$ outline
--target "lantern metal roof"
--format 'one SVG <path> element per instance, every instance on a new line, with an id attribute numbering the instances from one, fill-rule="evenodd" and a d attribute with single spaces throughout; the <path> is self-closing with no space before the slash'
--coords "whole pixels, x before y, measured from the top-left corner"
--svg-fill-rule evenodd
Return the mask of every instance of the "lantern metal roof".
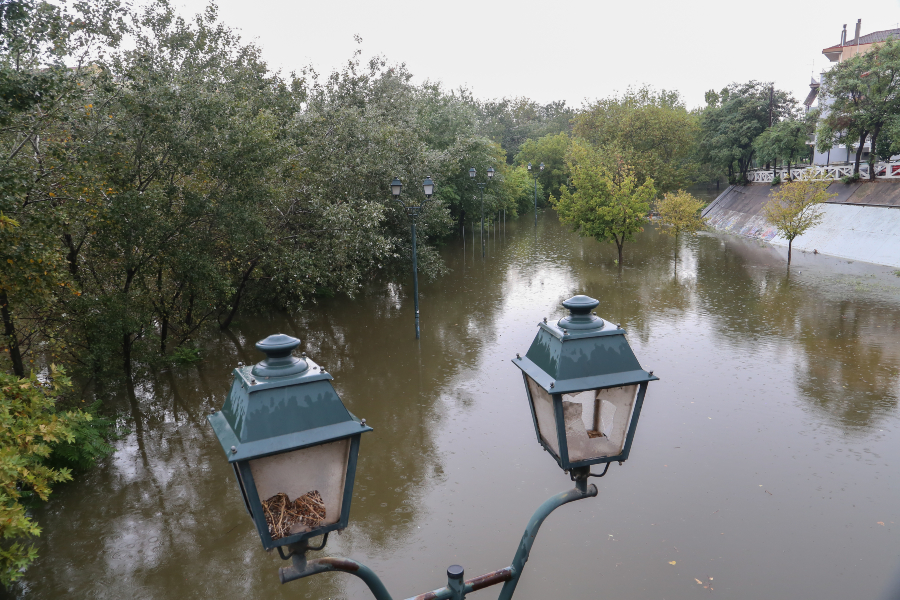
<path id="1" fill-rule="evenodd" d="M 256 344 L 257 349 L 265 353 L 268 357 L 257 365 L 234 368 L 231 390 L 222 410 L 210 415 L 209 420 L 230 462 L 251 459 L 348 437 L 373 430 L 346 409 L 331 383 L 332 377 L 324 368 L 305 356 L 298 358 L 290 354 L 300 343 L 298 339 L 278 333 Z"/>
<path id="2" fill-rule="evenodd" d="M 571 313 L 555 323 L 545 321 L 539 324 L 540 329 L 525 356 L 515 358 L 512 362 L 550 394 L 560 394 L 592 389 L 616 387 L 658 380 L 655 376 L 641 367 L 625 337 L 626 331 L 617 325 L 596 316 L 591 312 L 599 305 L 599 301 L 584 295 L 577 295 L 562 303 Z"/>

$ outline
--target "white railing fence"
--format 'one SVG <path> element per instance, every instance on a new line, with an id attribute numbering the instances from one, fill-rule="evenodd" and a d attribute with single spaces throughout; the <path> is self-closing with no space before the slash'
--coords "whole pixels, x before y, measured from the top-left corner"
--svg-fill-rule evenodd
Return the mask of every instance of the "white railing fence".
<path id="1" fill-rule="evenodd" d="M 853 163 L 824 166 L 815 166 L 790 168 L 790 177 L 795 180 L 834 181 L 853 174 Z M 787 180 L 789 170 L 783 166 L 775 169 L 756 169 L 748 172 L 748 178 L 751 183 L 771 183 L 776 175 L 780 177 L 782 182 Z M 900 161 L 894 162 L 879 162 L 874 165 L 876 179 L 900 179 Z M 865 163 L 860 163 L 860 179 L 869 179 L 869 165 Z"/>

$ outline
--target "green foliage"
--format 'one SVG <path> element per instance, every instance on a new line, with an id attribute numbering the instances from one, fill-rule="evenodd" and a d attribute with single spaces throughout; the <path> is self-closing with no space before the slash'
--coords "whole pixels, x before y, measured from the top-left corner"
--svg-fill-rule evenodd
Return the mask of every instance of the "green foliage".
<path id="1" fill-rule="evenodd" d="M 574 134 L 597 148 L 611 146 L 617 148 L 623 159 L 633 170 L 639 183 L 652 179 L 655 187 L 664 192 L 685 188 L 698 176 L 698 165 L 694 159 L 698 124 L 697 116 L 687 111 L 678 92 L 663 90 L 658 92 L 646 86 L 637 89 L 630 88 L 621 96 L 612 96 L 589 105 L 575 117 Z"/>
<path id="2" fill-rule="evenodd" d="M 841 177 L 841 181 L 846 184 L 857 183 L 860 179 L 860 174 L 857 172 L 852 173 L 854 174 L 843 176 Z"/>
<path id="3" fill-rule="evenodd" d="M 536 140 L 546 136 L 570 132 L 572 119 L 576 111 L 566 106 L 565 100 L 542 105 L 526 98 L 518 97 L 491 101 L 479 102 L 475 104 L 480 123 L 479 133 L 502 147 L 505 151 L 504 162 L 511 164 L 527 140 Z"/>
<path id="4" fill-rule="evenodd" d="M 862 150 L 866 140 L 871 138 L 875 151 L 870 154 L 869 162 L 871 166 L 877 156 L 888 157 L 892 151 L 900 149 L 897 141 L 900 137 L 900 82 L 897 77 L 900 66 L 900 40 L 889 39 L 865 53 L 859 54 L 841 62 L 824 74 L 821 90 L 823 101 L 830 102 L 829 109 L 819 124 L 817 132 L 817 149 L 825 152 L 837 144 L 858 144 L 853 173 L 858 174 Z M 870 168 L 870 178 L 875 179 L 874 170 Z"/>
<path id="5" fill-rule="evenodd" d="M 40 535 L 40 527 L 28 516 L 27 507 L 36 500 L 47 501 L 54 484 L 71 480 L 70 468 L 52 466 L 50 458 L 55 448 L 78 442 L 74 431 L 81 430 L 92 420 L 92 416 L 81 411 L 57 412 L 55 406 L 59 395 L 69 389 L 70 383 L 61 370 L 51 367 L 49 381 L 44 382 L 33 375 L 25 380 L 0 372 L 0 541 L 0 584 L 6 586 L 20 577 L 22 572 L 36 557 L 36 550 L 26 542 L 28 538 Z"/>
<path id="6" fill-rule="evenodd" d="M 780 184 L 782 181 L 780 175 L 776 175 L 773 179 L 771 183 L 772 187 L 773 186 Z"/>
<path id="7" fill-rule="evenodd" d="M 771 125 L 785 119 L 790 119 L 797 114 L 796 101 L 787 91 L 775 90 L 771 83 L 752 81 L 745 84 L 733 83 L 716 93 L 711 91 L 707 93 L 707 105 L 700 115 L 699 159 L 726 171 L 730 182 L 739 183 L 747 180 L 747 173 L 751 166 L 756 152 L 754 142 Z"/>
<path id="8" fill-rule="evenodd" d="M 199 348 L 183 345 L 176 348 L 172 355 L 172 359 L 176 364 L 183 365 L 189 365 L 198 362 L 202 359 Z"/>
<path id="9" fill-rule="evenodd" d="M 783 237 L 789 241 L 788 252 L 788 265 L 791 261 L 791 250 L 793 240 L 821 221 L 824 215 L 817 209 L 822 203 L 837 195 L 827 193 L 828 182 L 804 181 L 798 181 L 790 183 L 786 183 L 773 192 L 770 201 L 762 208 L 766 219 Z"/>
<path id="10" fill-rule="evenodd" d="M 501 182 L 503 196 L 509 199 L 509 214 L 513 216 L 533 212 L 534 208 L 535 188 L 539 206 L 541 206 L 544 195 L 544 189 L 539 178 L 536 182 L 525 166 L 516 166 L 505 169 Z"/>
<path id="11" fill-rule="evenodd" d="M 72 441 L 63 441 L 53 445 L 52 453 L 45 462 L 49 466 L 59 469 L 65 468 L 75 472 L 80 471 L 87 471 L 96 466 L 97 462 L 115 451 L 109 440 L 118 439 L 116 419 L 101 414 L 102 402 L 98 400 L 83 411 L 91 417 L 71 421 L 70 431 L 72 437 Z"/>
<path id="12" fill-rule="evenodd" d="M 531 177 L 536 177 L 538 182 L 538 201 L 541 206 L 546 199 L 540 189 L 555 190 L 567 183 L 569 173 L 566 163 L 566 157 L 570 143 L 570 137 L 565 132 L 553 135 L 548 135 L 535 140 L 527 140 L 522 146 L 515 158 L 515 165 L 527 167 L 528 162 L 532 164 Z M 538 167 L 541 163 L 545 164 L 543 171 Z"/>
<path id="13" fill-rule="evenodd" d="M 797 160 L 808 155 L 809 151 L 808 141 L 815 128 L 815 121 L 811 122 L 797 118 L 787 118 L 766 129 L 754 140 L 752 145 L 755 152 L 757 162 L 774 163 L 780 159 L 790 165 Z"/>
<path id="14" fill-rule="evenodd" d="M 561 221 L 583 236 L 591 237 L 601 242 L 614 242 L 618 250 L 618 264 L 622 263 L 624 242 L 633 240 L 636 233 L 643 231 L 651 201 L 657 195 L 651 178 L 639 184 L 633 170 L 617 155 L 608 148 L 597 150 L 584 142 L 576 141 L 572 146 L 568 160 L 572 178 L 572 190 L 565 186 L 561 187 L 559 199 L 551 197 L 551 202 L 558 213 Z"/>
<path id="15" fill-rule="evenodd" d="M 675 237 L 680 233 L 687 233 L 694 234 L 703 227 L 703 222 L 700 216 L 700 212 L 705 204 L 683 189 L 677 192 L 665 194 L 663 198 L 656 204 L 660 222 L 665 226 L 664 232 Z"/>

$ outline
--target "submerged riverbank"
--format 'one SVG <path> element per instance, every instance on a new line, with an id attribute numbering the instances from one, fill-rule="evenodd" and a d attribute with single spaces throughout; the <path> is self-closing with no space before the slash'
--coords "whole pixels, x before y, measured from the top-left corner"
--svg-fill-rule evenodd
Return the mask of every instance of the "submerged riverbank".
<path id="1" fill-rule="evenodd" d="M 793 248 L 801 252 L 820 253 L 846 259 L 863 261 L 887 266 L 900 267 L 900 181 L 877 181 L 846 184 L 837 181 L 828 187 L 828 192 L 835 195 L 830 201 L 822 206 L 823 221 L 793 241 Z M 730 186 L 704 210 L 703 215 L 711 226 L 717 230 L 765 241 L 787 249 L 788 243 L 764 218 L 763 207 L 768 201 L 774 188 L 768 184 L 752 184 L 744 186 Z"/>
<path id="2" fill-rule="evenodd" d="M 536 442 L 520 373 L 509 361 L 528 347 L 540 319 L 564 316 L 560 301 L 578 292 L 600 299 L 597 314 L 624 327 L 641 364 L 662 378 L 649 390 L 630 459 L 597 482 L 600 497 L 562 508 L 543 526 L 516 594 L 517 600 L 596 597 L 599 581 L 584 574 L 601 572 L 604 596 L 690 600 L 708 591 L 695 582 L 714 580 L 714 593 L 734 599 L 877 597 L 896 563 L 900 531 L 900 481 L 895 475 L 900 454 L 900 279 L 883 267 L 818 256 L 786 272 L 779 250 L 755 240 L 707 232 L 675 241 L 650 227 L 625 249 L 625 265 L 614 265 L 615 247 L 576 237 L 547 212 L 535 227 L 528 217 L 508 223 L 507 234 L 488 238 L 486 260 L 469 236 L 442 249 L 450 274 L 421 288 L 422 340 L 415 341 L 411 285 L 374 285 L 356 299 L 336 298 L 293 316 L 277 313 L 238 321 L 234 335 L 211 332 L 195 365 L 158 372 L 138 384 L 135 398 L 122 391 L 120 405 L 137 419 L 103 466 L 58 492 L 36 515 L 44 530 L 38 541 L 40 557 L 14 593 L 21 598 L 365 598 L 368 590 L 353 578 L 330 574 L 280 586 L 276 569 L 286 563 L 262 549 L 205 415 L 222 405 L 235 364 L 260 361 L 253 343 L 281 331 L 303 339 L 302 349 L 327 368 L 348 408 L 376 429 L 363 440 L 349 528 L 329 539 L 328 554 L 351 556 L 376 570 L 394 596 L 402 599 L 444 585 L 447 565 L 461 563 L 471 577 L 509 564 L 529 515 L 548 497 L 572 484 Z"/>

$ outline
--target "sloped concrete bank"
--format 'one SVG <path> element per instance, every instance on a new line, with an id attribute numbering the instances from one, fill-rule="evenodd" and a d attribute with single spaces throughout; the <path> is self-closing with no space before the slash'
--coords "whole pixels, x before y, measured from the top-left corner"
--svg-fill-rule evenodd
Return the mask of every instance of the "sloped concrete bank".
<path id="1" fill-rule="evenodd" d="M 822 253 L 842 258 L 895 267 L 900 267 L 900 183 L 891 180 L 850 184 L 835 181 L 827 190 L 838 195 L 822 207 L 824 218 L 820 224 L 793 241 L 793 250 Z M 703 215 L 709 224 L 717 230 L 765 241 L 777 246 L 787 247 L 788 243 L 763 217 L 763 207 L 768 201 L 774 187 L 767 184 L 752 184 L 745 186 L 730 186 L 704 210 Z"/>

